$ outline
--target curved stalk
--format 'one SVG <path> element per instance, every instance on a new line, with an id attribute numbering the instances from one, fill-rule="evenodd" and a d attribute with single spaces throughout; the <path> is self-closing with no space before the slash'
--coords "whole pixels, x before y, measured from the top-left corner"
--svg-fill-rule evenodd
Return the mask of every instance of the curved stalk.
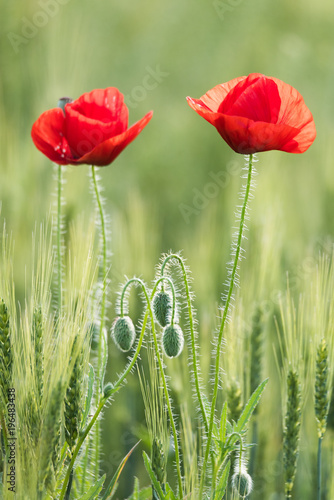
<path id="1" fill-rule="evenodd" d="M 247 207 L 250 193 L 253 169 L 253 155 L 249 155 L 247 180 L 243 203 L 240 216 L 240 221 L 233 264 L 229 286 L 221 324 L 218 336 L 217 345 L 215 356 L 216 361 L 215 366 L 215 373 L 213 394 L 210 415 L 209 428 L 203 465 L 199 494 L 199 498 L 202 498 L 202 494 L 204 485 L 207 464 L 210 451 L 212 436 L 216 404 L 218 392 L 219 380 L 219 376 L 220 358 L 223 335 L 234 287 L 238 266 L 241 250 L 241 243 L 244 229 Z"/>
<path id="2" fill-rule="evenodd" d="M 150 316 L 151 325 L 154 344 L 155 349 L 163 386 L 167 407 L 173 435 L 175 450 L 175 458 L 177 470 L 179 493 L 179 498 L 182 499 L 182 477 L 180 465 L 180 455 L 177 437 L 177 433 L 173 414 L 166 380 L 157 340 L 153 315 L 151 307 L 151 302 L 157 289 L 159 283 L 168 280 L 172 288 L 174 301 L 172 301 L 175 309 L 175 294 L 174 287 L 170 279 L 162 276 L 160 279 L 156 281 L 154 288 L 151 294 L 151 298 L 149 298 L 145 285 L 139 278 L 134 278 L 128 281 L 123 289 L 121 297 L 121 315 L 123 312 L 123 305 L 125 290 L 129 284 L 136 282 L 142 286 L 142 289 L 146 299 L 148 309 L 145 315 L 143 327 L 146 326 L 147 317 Z M 173 309 L 173 320 L 175 313 Z"/>
<path id="3" fill-rule="evenodd" d="M 161 270 L 161 274 L 163 277 L 164 270 L 168 261 L 172 259 L 177 260 L 180 265 L 182 272 L 187 301 L 189 321 L 189 325 L 191 336 L 191 341 L 192 361 L 194 373 L 195 385 L 196 393 L 205 427 L 207 434 L 209 428 L 207 415 L 205 409 L 201 392 L 200 387 L 198 371 L 198 365 L 196 347 L 194 325 L 192 306 L 187 275 L 184 264 L 182 258 L 176 254 L 172 254 L 167 256 L 162 265 Z"/>

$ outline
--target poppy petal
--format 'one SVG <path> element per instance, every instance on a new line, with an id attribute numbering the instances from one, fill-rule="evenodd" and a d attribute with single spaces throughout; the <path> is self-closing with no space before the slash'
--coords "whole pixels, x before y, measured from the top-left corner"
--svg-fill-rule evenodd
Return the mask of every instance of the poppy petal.
<path id="1" fill-rule="evenodd" d="M 253 73 L 248 76 L 232 80 L 224 84 L 216 86 L 199 99 L 187 98 L 189 105 L 201 116 L 214 126 L 222 137 L 235 152 L 249 154 L 262 151 L 279 150 L 294 153 L 301 153 L 307 150 L 313 142 L 316 136 L 316 131 L 313 118 L 302 97 L 294 88 L 275 78 Z"/>
<path id="2" fill-rule="evenodd" d="M 261 121 L 269 123 L 275 123 L 277 122 L 281 106 L 281 100 L 277 85 L 273 80 L 262 75 L 257 75 L 256 78 L 248 79 L 238 84 L 228 95 L 219 108 L 219 112 L 236 116 L 242 116 L 250 119 L 254 121 Z"/>
<path id="3" fill-rule="evenodd" d="M 74 101 L 68 104 L 65 109 L 71 108 L 75 110 L 86 117 L 106 123 L 115 123 L 121 129 L 119 133 L 121 133 L 128 128 L 128 109 L 125 103 L 123 94 L 116 87 L 109 87 L 105 89 L 96 89 L 90 92 L 84 94 Z"/>
<path id="4" fill-rule="evenodd" d="M 214 112 L 218 111 L 218 109 L 221 103 L 226 97 L 231 90 L 240 82 L 246 78 L 245 76 L 233 79 L 230 81 L 216 86 L 201 97 L 200 99 L 210 110 Z"/>
<path id="5" fill-rule="evenodd" d="M 127 129 L 128 119 L 128 110 L 123 100 L 123 96 L 116 88 L 109 88 L 104 90 L 95 90 L 87 94 L 85 94 L 75 101 L 65 106 L 66 128 L 65 132 L 74 157 L 79 158 L 93 150 L 95 147 L 111 137 L 116 136 L 122 133 Z"/>
<path id="6" fill-rule="evenodd" d="M 97 166 L 105 166 L 111 163 L 123 150 L 123 149 L 135 139 L 152 118 L 153 112 L 151 111 L 145 115 L 142 119 L 137 122 L 124 132 L 116 136 L 110 138 L 98 145 L 88 153 L 84 155 L 80 158 L 73 161 L 73 164 L 91 164 Z"/>
<path id="7" fill-rule="evenodd" d="M 65 137 L 65 117 L 61 108 L 54 108 L 43 113 L 33 125 L 31 132 L 32 139 L 36 147 L 53 162 L 63 165 L 68 163 L 72 158 L 71 152 Z"/>

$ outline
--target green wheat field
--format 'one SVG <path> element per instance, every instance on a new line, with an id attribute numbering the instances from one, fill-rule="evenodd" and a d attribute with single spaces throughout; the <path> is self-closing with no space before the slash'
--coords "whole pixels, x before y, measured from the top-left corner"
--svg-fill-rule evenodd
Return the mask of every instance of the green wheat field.
<path id="1" fill-rule="evenodd" d="M 1 475 L 0 498 L 33 500 L 56 499 L 102 499 L 277 500 L 334 500 L 334 223 L 334 73 L 333 2 L 245 0 L 172 1 L 0 0 L 0 379 Z M 236 229 L 235 214 L 243 181 L 244 156 L 234 153 L 211 126 L 189 108 L 185 96 L 199 97 L 216 84 L 255 72 L 276 76 L 300 91 L 315 120 L 318 138 L 302 156 L 276 151 L 258 153 L 239 274 L 239 286 L 235 287 L 231 317 L 224 331 L 212 444 L 205 458 L 207 438 L 205 415 L 209 415 L 213 388 L 216 340 L 221 318 L 232 237 Z M 110 166 L 96 169 L 103 203 L 107 233 L 107 295 L 105 303 L 105 331 L 99 341 L 99 315 L 103 294 L 99 208 L 89 165 L 63 167 L 62 213 L 63 311 L 57 315 L 57 167 L 35 148 L 30 135 L 32 124 L 43 111 L 57 106 L 58 99 L 66 95 L 75 99 L 87 91 L 113 86 L 123 92 L 131 125 L 153 109 L 153 120 Z M 165 271 L 176 290 L 177 320 L 184 334 L 184 349 L 177 358 L 168 359 L 161 348 L 162 327 L 152 321 L 141 282 L 151 294 L 166 259 Z M 146 331 L 139 356 L 125 377 L 120 379 L 134 355 L 137 343 L 128 353 L 117 349 L 111 334 L 114 319 L 120 315 L 122 287 L 135 276 L 140 281 L 127 287 L 124 306 L 135 326 L 137 341 Z M 15 407 L 15 474 L 8 476 L 8 412 Z M 76 456 L 76 449 L 89 423 L 94 423 Z M 196 341 L 197 368 L 193 363 L 192 332 Z M 198 369 L 202 396 L 200 403 L 195 382 Z M 252 493 L 243 483 L 252 477 Z M 102 400 L 103 410 L 92 422 Z M 202 478 L 203 460 L 208 474 Z M 16 493 L 8 488 L 13 479 Z"/>

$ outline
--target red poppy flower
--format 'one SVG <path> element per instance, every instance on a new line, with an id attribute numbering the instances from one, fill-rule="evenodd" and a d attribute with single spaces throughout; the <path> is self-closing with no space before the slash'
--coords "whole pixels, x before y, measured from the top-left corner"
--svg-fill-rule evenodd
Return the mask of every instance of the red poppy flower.
<path id="1" fill-rule="evenodd" d="M 84 94 L 76 100 L 66 104 L 64 110 L 60 108 L 55 108 L 43 113 L 33 125 L 31 134 L 33 141 L 37 148 L 51 160 L 60 165 L 73 164 L 90 164 L 96 166 L 105 166 L 111 163 L 129 143 L 133 141 L 151 119 L 153 112 L 150 112 L 128 129 L 128 109 L 123 100 L 123 95 L 115 88 L 111 87 L 103 90 L 99 89 Z"/>
<path id="2" fill-rule="evenodd" d="M 209 91 L 199 99 L 187 98 L 189 105 L 201 116 L 214 126 L 222 137 L 235 152 L 245 154 L 251 154 L 262 151 L 279 150 L 294 153 L 302 153 L 308 149 L 316 137 L 316 131 L 313 118 L 302 97 L 297 90 L 277 78 L 267 77 L 261 74 L 255 73 L 245 77 L 240 77 L 215 87 Z"/>

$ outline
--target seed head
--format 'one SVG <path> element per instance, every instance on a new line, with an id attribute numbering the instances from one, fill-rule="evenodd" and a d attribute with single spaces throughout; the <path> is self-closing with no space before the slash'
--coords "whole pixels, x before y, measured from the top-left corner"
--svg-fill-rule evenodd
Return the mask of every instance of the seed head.
<path id="1" fill-rule="evenodd" d="M 135 328 L 131 319 L 128 315 L 123 317 L 117 317 L 112 326 L 111 333 L 112 337 L 114 341 L 117 346 L 121 351 L 126 352 L 130 350 L 135 340 L 136 335 L 135 332 Z"/>
<path id="2" fill-rule="evenodd" d="M 317 350 L 316 363 L 315 386 L 314 403 L 315 401 L 315 413 L 317 424 L 318 437 L 323 439 L 327 425 L 327 419 L 329 408 L 329 365 L 327 345 L 325 339 L 322 339 Z"/>

